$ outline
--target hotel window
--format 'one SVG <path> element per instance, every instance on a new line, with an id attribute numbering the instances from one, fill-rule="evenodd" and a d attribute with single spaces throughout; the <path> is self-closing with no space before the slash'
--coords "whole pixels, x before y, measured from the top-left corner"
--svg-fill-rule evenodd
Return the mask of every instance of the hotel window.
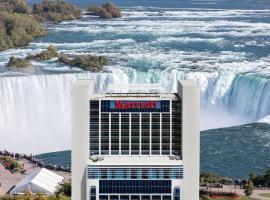
<path id="1" fill-rule="evenodd" d="M 142 114 L 141 117 L 141 154 L 144 155 L 149 155 L 150 153 L 150 114 Z"/>
<path id="2" fill-rule="evenodd" d="M 140 196 L 138 195 L 132 195 L 131 198 L 131 200 L 140 200 Z"/>
<path id="3" fill-rule="evenodd" d="M 139 131 L 140 127 L 139 122 L 140 124 L 139 120 L 140 122 L 139 116 L 140 118 L 139 114 L 131 114 L 131 155 L 139 155 L 139 142 L 140 144 L 139 137 Z"/>
<path id="4" fill-rule="evenodd" d="M 182 179 L 183 177 L 183 166 L 178 166 L 180 167 L 164 168 L 103 168 L 89 167 L 88 170 L 88 178 L 91 179 L 137 179 L 135 180 L 144 179 L 149 179 L 153 180 L 164 179 Z"/>
<path id="5" fill-rule="evenodd" d="M 163 113 L 162 116 L 162 155 L 169 155 L 170 153 L 170 114 L 167 114 Z"/>
<path id="6" fill-rule="evenodd" d="M 161 196 L 155 195 L 153 195 L 152 198 L 152 200 L 161 200 Z"/>
<path id="7" fill-rule="evenodd" d="M 125 195 L 121 195 L 120 198 L 120 200 L 129 200 L 129 196 Z"/>
<path id="8" fill-rule="evenodd" d="M 118 113 L 116 114 L 111 114 L 111 154 L 114 155 L 119 155 L 119 115 Z"/>
<path id="9" fill-rule="evenodd" d="M 121 154 L 124 155 L 129 155 L 129 114 L 123 114 L 122 112 L 121 117 Z"/>
<path id="10" fill-rule="evenodd" d="M 108 155 L 109 153 L 109 114 L 107 113 L 101 113 L 101 154 L 104 155 Z"/>
<path id="11" fill-rule="evenodd" d="M 152 116 L 152 154 L 155 155 L 159 155 L 160 153 L 160 114 L 153 113 Z"/>
<path id="12" fill-rule="evenodd" d="M 110 198 L 110 200 L 119 200 L 119 197 L 116 195 L 111 195 Z"/>
<path id="13" fill-rule="evenodd" d="M 99 153 L 99 101 L 90 101 L 90 154 L 94 155 L 98 155 Z"/>
<path id="14" fill-rule="evenodd" d="M 180 188 L 179 187 L 175 187 L 174 190 L 173 196 L 173 200 L 180 200 Z"/>
<path id="15" fill-rule="evenodd" d="M 90 191 L 90 200 L 96 200 L 96 187 L 95 186 L 91 186 Z"/>
<path id="16" fill-rule="evenodd" d="M 108 200 L 109 199 L 107 195 L 99 195 L 99 200 Z"/>
<path id="17" fill-rule="evenodd" d="M 163 195 L 162 200 L 171 200 L 171 196 L 167 195 Z"/>
<path id="18" fill-rule="evenodd" d="M 175 155 L 181 156 L 181 102 L 179 101 L 172 101 L 172 151 L 174 152 L 171 152 Z"/>
<path id="19" fill-rule="evenodd" d="M 152 198 L 148 195 L 143 195 L 145 196 L 141 196 L 141 200 L 150 200 Z"/>

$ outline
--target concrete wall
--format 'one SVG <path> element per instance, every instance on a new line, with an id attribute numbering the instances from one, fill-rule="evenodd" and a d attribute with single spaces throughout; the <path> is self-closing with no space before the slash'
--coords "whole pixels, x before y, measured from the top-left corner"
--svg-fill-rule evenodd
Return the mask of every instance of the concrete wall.
<path id="1" fill-rule="evenodd" d="M 86 171 L 85 169 L 89 156 L 89 100 L 91 95 L 93 91 L 92 82 L 89 80 L 78 80 L 74 85 L 72 92 L 72 132 L 71 141 L 72 151 L 71 155 L 72 167 L 72 200 L 86 200 Z"/>
<path id="2" fill-rule="evenodd" d="M 182 148 L 182 152 L 184 168 L 184 192 L 182 189 L 183 195 L 183 200 L 199 200 L 199 187 L 200 151 L 200 92 L 198 87 L 195 82 L 188 80 L 178 82 L 178 92 L 182 100 L 182 142 L 183 140 Z"/>

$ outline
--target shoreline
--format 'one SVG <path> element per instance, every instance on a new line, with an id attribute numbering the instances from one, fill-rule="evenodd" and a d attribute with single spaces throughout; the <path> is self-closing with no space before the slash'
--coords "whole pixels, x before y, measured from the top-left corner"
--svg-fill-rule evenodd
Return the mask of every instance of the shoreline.
<path id="1" fill-rule="evenodd" d="M 66 167 L 59 165 L 54 165 L 49 163 L 45 163 L 39 159 L 35 158 L 37 157 L 31 154 L 29 155 L 25 154 L 15 153 L 4 150 L 5 151 L 0 151 L 0 156 L 5 156 L 13 158 L 18 161 L 18 162 L 22 160 L 26 161 L 30 163 L 35 167 L 44 168 L 51 170 L 63 172 L 71 173 L 71 169 L 70 167 Z"/>

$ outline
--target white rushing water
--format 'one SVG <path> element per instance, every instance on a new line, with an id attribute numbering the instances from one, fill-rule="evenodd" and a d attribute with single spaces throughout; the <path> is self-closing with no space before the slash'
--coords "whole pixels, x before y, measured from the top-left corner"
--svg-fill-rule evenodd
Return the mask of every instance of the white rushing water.
<path id="1" fill-rule="evenodd" d="M 36 153 L 70 149 L 70 91 L 74 80 L 82 78 L 90 78 L 94 80 L 96 92 L 106 92 L 110 83 L 126 84 L 131 83 L 159 83 L 167 92 L 176 92 L 177 81 L 183 79 L 193 79 L 199 84 L 201 92 L 201 130 L 231 126 L 251 122 L 269 122 L 270 110 L 270 57 L 269 53 L 270 43 L 270 21 L 269 10 L 236 10 L 210 9 L 165 9 L 129 8 L 124 10 L 124 15 L 121 19 L 105 21 L 86 17 L 82 19 L 49 26 L 49 37 L 39 38 L 25 48 L 13 49 L 0 53 L 0 149 L 6 149 L 19 152 Z M 25 69 L 13 69 L 6 66 L 10 56 L 24 57 L 28 54 L 34 54 L 46 48 L 51 44 L 55 45 L 61 53 L 84 54 L 88 53 L 107 56 L 110 60 L 103 73 L 94 74 L 75 68 L 57 63 L 53 60 L 45 62 L 32 62 L 33 67 Z"/>
<path id="2" fill-rule="evenodd" d="M 136 82 L 137 73 L 131 75 L 119 70 L 112 74 L 92 74 L 88 73 L 76 74 L 46 75 L 13 77 L 0 78 L 0 114 L 1 112 L 0 125 L 1 134 L 0 146 L 13 151 L 38 152 L 56 151 L 70 148 L 70 91 L 73 83 L 76 79 L 85 78 L 90 78 L 94 80 L 96 92 L 105 91 L 110 83 L 126 84 Z M 169 91 L 175 91 L 177 80 L 185 78 L 192 79 L 198 82 L 201 88 L 202 116 L 201 121 L 203 129 L 227 126 L 239 124 L 250 121 L 255 121 L 269 114 L 270 106 L 268 102 L 270 91 L 270 82 L 264 79 L 246 75 L 235 75 L 228 73 L 217 74 L 209 73 L 179 73 L 172 71 L 165 71 L 159 76 L 162 77 L 159 83 Z M 145 82 L 152 82 L 153 74 L 147 74 Z"/>

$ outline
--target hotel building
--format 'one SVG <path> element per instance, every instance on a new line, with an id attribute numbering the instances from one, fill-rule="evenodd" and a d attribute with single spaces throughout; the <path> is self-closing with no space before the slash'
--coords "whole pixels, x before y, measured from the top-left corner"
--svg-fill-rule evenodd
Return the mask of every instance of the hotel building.
<path id="1" fill-rule="evenodd" d="M 174 94 L 156 92 L 153 85 L 139 85 L 148 92 L 131 92 L 135 88 L 140 86 L 126 86 L 129 92 L 106 93 L 99 94 L 93 93 L 93 86 L 91 80 L 79 80 L 74 85 L 72 93 L 72 200 L 199 200 L 199 140 L 199 116 L 200 98 L 198 86 L 192 81 L 187 80 L 178 82 L 178 92 Z"/>

